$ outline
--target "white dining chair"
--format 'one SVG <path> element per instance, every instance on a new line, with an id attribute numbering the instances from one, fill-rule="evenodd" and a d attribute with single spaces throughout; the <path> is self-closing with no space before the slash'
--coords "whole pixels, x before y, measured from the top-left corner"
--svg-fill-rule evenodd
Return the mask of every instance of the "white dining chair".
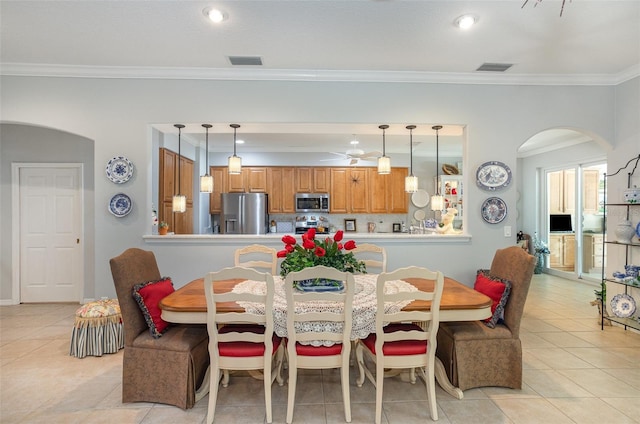
<path id="1" fill-rule="evenodd" d="M 277 250 L 260 244 L 253 244 L 235 250 L 234 261 L 234 265 L 260 270 L 267 271 L 274 275 L 276 274 L 277 264 Z"/>
<path id="2" fill-rule="evenodd" d="M 346 422 L 351 422 L 349 378 L 349 358 L 351 350 L 350 338 L 352 325 L 352 307 L 355 284 L 353 274 L 324 266 L 315 266 L 287 274 L 285 281 L 285 289 L 287 301 L 287 349 L 289 366 L 288 401 L 286 422 L 291 423 L 293 419 L 294 406 L 298 368 L 305 369 L 315 369 L 340 368 L 345 417 Z M 344 281 L 344 290 L 332 292 L 301 292 L 294 288 L 294 282 L 317 278 Z M 314 331 L 304 332 L 299 330 L 304 327 L 314 327 Z M 313 302 L 311 307 L 308 302 Z"/>
<path id="3" fill-rule="evenodd" d="M 434 421 L 438 419 L 436 402 L 434 369 L 440 305 L 445 278 L 441 272 L 419 267 L 412 266 L 378 275 L 376 291 L 377 299 L 376 332 L 356 343 L 356 357 L 360 372 L 357 382 L 358 387 L 362 386 L 366 377 L 376 386 L 376 411 L 375 420 L 376 424 L 381 422 L 383 392 L 383 382 L 385 375 L 385 369 L 410 369 L 412 382 L 415 383 L 414 368 L 418 370 L 426 385 L 427 398 L 431 416 Z M 385 286 L 386 281 L 404 280 L 410 278 L 419 278 L 433 281 L 433 291 L 415 291 L 386 293 Z M 410 302 L 416 300 L 431 301 L 430 311 L 402 311 L 391 313 L 385 308 L 385 304 L 400 302 Z M 377 365 L 375 376 L 364 364 L 364 354 Z"/>
<path id="4" fill-rule="evenodd" d="M 261 273 L 253 269 L 240 267 L 229 267 L 216 272 L 210 272 L 205 277 L 204 285 L 207 304 L 207 327 L 209 335 L 210 375 L 210 384 L 207 423 L 212 424 L 214 417 L 221 370 L 263 370 L 266 417 L 267 424 L 272 422 L 271 387 L 275 379 L 282 387 L 283 381 L 280 373 L 284 351 L 284 345 L 279 337 L 274 334 L 273 311 L 274 284 L 272 275 L 268 273 Z M 224 293 L 214 293 L 214 282 L 231 279 L 265 281 L 266 289 L 263 294 L 230 292 Z M 250 312 L 217 312 L 216 302 L 248 302 L 264 304 L 264 315 Z"/>
<path id="5" fill-rule="evenodd" d="M 366 243 L 357 244 L 357 247 L 351 251 L 355 255 L 357 259 L 361 260 L 365 263 L 368 273 L 377 273 L 386 272 L 387 268 L 387 255 L 386 250 L 382 247 L 374 244 Z M 373 272 L 370 268 L 374 268 Z"/>

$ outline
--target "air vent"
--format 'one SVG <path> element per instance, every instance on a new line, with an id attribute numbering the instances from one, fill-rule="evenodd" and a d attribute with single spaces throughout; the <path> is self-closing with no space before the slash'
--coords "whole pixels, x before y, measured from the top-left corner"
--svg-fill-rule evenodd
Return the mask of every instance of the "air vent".
<path id="1" fill-rule="evenodd" d="M 229 60 L 232 65 L 237 66 L 261 66 L 263 65 L 261 57 L 257 56 L 229 56 Z"/>
<path id="2" fill-rule="evenodd" d="M 510 68 L 514 64 L 502 63 L 485 63 L 480 66 L 480 67 L 476 69 L 476 71 L 497 72 L 503 72 Z"/>

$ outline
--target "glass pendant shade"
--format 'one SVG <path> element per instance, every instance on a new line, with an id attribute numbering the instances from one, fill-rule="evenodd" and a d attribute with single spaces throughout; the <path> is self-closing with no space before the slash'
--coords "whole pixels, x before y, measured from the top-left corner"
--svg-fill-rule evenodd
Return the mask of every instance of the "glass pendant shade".
<path id="1" fill-rule="evenodd" d="M 182 213 L 186 212 L 186 197 L 187 196 L 178 194 L 173 196 L 172 207 L 172 211 L 175 212 Z"/>
<path id="2" fill-rule="evenodd" d="M 230 156 L 228 159 L 228 173 L 233 175 L 237 174 L 241 174 L 242 168 L 242 161 L 241 157 L 236 156 L 234 155 L 235 156 Z"/>
<path id="3" fill-rule="evenodd" d="M 385 156 L 381 156 L 383 157 L 378 158 L 378 163 L 377 172 L 380 174 L 390 174 L 391 170 L 391 167 L 390 158 Z"/>
<path id="4" fill-rule="evenodd" d="M 212 125 L 210 124 L 202 124 L 206 131 L 205 159 L 205 175 L 200 177 L 200 193 L 213 193 L 213 176 L 208 174 L 209 170 L 208 160 L 209 154 L 208 132 Z"/>
<path id="5" fill-rule="evenodd" d="M 214 182 L 213 180 L 213 176 L 206 174 L 205 175 L 200 177 L 200 192 L 203 193 L 212 193 L 213 191 L 213 186 Z"/>
<path id="6" fill-rule="evenodd" d="M 228 174 L 234 175 L 241 174 L 242 166 L 242 159 L 236 155 L 236 137 L 237 129 L 241 126 L 238 124 L 230 124 L 230 127 L 234 129 L 233 146 L 233 155 L 228 158 Z"/>
<path id="7" fill-rule="evenodd" d="M 437 194 L 432 196 L 430 202 L 431 206 L 431 210 L 434 211 L 442 211 L 444 208 L 444 200 L 443 196 Z"/>
<path id="8" fill-rule="evenodd" d="M 405 192 L 409 193 L 413 193 L 417 191 L 418 189 L 418 179 L 416 176 L 410 175 L 405 178 Z"/>

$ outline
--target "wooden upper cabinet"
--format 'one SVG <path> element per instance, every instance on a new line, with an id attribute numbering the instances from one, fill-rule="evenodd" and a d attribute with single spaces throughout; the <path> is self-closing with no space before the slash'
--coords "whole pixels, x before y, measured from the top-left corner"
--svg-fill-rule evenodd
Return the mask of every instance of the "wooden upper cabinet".
<path id="1" fill-rule="evenodd" d="M 246 184 L 247 192 L 254 193 L 267 193 L 267 167 L 248 167 L 242 172 L 246 172 Z"/>
<path id="2" fill-rule="evenodd" d="M 349 168 L 330 168 L 330 213 L 349 213 L 348 200 L 348 196 Z"/>
<path id="3" fill-rule="evenodd" d="M 369 207 L 369 173 L 367 168 L 351 168 L 349 171 L 349 185 L 348 189 L 349 193 L 350 213 L 369 213 Z"/>
<path id="4" fill-rule="evenodd" d="M 297 193 L 309 193 L 313 192 L 313 168 L 307 167 L 299 167 L 295 169 L 295 189 Z"/>
<path id="5" fill-rule="evenodd" d="M 271 167 L 267 169 L 267 191 L 269 195 L 269 213 L 295 213 L 294 195 L 295 197 L 294 168 L 282 167 Z"/>
<path id="6" fill-rule="evenodd" d="M 227 168 L 227 186 L 224 192 L 233 193 L 240 193 L 245 192 L 245 184 L 247 173 L 246 169 L 243 167 L 241 174 L 229 174 Z"/>
<path id="7" fill-rule="evenodd" d="M 217 214 L 222 212 L 221 195 L 225 190 L 224 189 L 227 185 L 226 177 L 227 177 L 227 167 L 211 167 L 209 172 L 213 179 L 214 180 L 213 191 L 210 195 L 210 214 Z"/>
<path id="8" fill-rule="evenodd" d="M 174 152 L 162 147 L 159 151 L 159 191 L 160 195 L 159 204 L 159 220 L 169 223 L 169 230 L 177 234 L 189 234 L 193 233 L 193 193 L 194 185 L 193 180 L 194 164 L 193 160 L 183 157 L 180 160 L 180 165 L 178 168 L 178 155 Z M 174 194 L 178 194 L 177 186 L 179 177 L 180 185 L 179 193 L 186 196 L 187 202 L 187 208 L 185 213 L 172 213 L 172 199 Z"/>
<path id="9" fill-rule="evenodd" d="M 317 167 L 313 169 L 313 193 L 330 193 L 330 177 L 329 168 L 325 167 Z"/>
<path id="10" fill-rule="evenodd" d="M 407 213 L 408 211 L 409 194 L 405 192 L 405 179 L 408 175 L 408 168 L 392 168 L 387 188 L 388 192 L 387 201 L 387 212 L 395 214 L 402 213 Z"/>
<path id="11" fill-rule="evenodd" d="M 175 188 L 174 183 L 177 155 L 173 152 L 162 147 L 159 151 L 159 188 L 160 196 L 159 203 L 166 202 L 171 202 L 172 198 L 175 193 Z M 159 220 L 168 221 L 161 216 L 160 215 Z"/>
<path id="12" fill-rule="evenodd" d="M 377 172 L 377 168 L 369 168 L 369 190 L 371 194 L 369 199 L 370 203 L 369 210 L 370 213 L 387 213 L 387 207 L 389 200 L 389 185 L 391 174 L 382 175 Z"/>
<path id="13" fill-rule="evenodd" d="M 599 212 L 600 205 L 598 200 L 599 182 L 599 172 L 595 169 L 585 169 L 583 172 L 583 213 L 588 214 L 595 214 Z"/>

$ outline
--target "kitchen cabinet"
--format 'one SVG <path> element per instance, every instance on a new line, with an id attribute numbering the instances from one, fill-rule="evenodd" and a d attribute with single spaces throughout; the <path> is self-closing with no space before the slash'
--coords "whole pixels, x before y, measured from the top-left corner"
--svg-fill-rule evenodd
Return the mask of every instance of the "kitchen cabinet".
<path id="1" fill-rule="evenodd" d="M 269 204 L 269 213 L 295 213 L 295 186 L 294 181 L 295 169 L 287 167 L 269 167 L 267 170 L 267 192 L 269 196 L 268 200 Z"/>
<path id="2" fill-rule="evenodd" d="M 245 192 L 254 193 L 267 193 L 267 171 L 268 167 L 243 167 L 241 174 L 229 174 L 227 166 L 211 167 L 211 175 L 214 175 L 214 186 L 217 185 L 215 175 L 222 175 L 222 182 L 218 187 L 214 187 L 214 191 L 218 191 L 221 193 L 241 193 Z"/>
<path id="3" fill-rule="evenodd" d="M 222 212 L 221 199 L 221 193 L 225 192 L 225 189 L 227 185 L 226 177 L 228 173 L 226 167 L 210 167 L 209 173 L 213 178 L 214 183 L 213 187 L 213 191 L 210 195 L 210 214 L 218 214 Z"/>
<path id="4" fill-rule="evenodd" d="M 300 193 L 328 193 L 330 189 L 329 182 L 329 167 L 297 167 L 295 174 L 295 192 Z"/>
<path id="5" fill-rule="evenodd" d="M 557 234 L 551 233 L 549 236 L 549 248 L 550 252 L 549 257 L 549 267 L 551 268 L 569 271 L 573 271 L 575 267 L 575 234 Z"/>
<path id="6" fill-rule="evenodd" d="M 462 175 L 439 175 L 440 193 L 443 197 L 444 208 L 455 208 L 458 212 L 454 220 L 460 221 L 462 220 L 463 210 L 463 194 Z"/>
<path id="7" fill-rule="evenodd" d="M 567 169 L 548 173 L 549 189 L 549 208 L 550 214 L 573 214 L 575 211 L 575 169 Z M 598 213 L 599 209 L 598 193 L 599 189 L 599 175 L 598 170 L 592 169 L 585 169 L 583 172 L 582 190 L 583 202 L 583 214 L 593 214 Z"/>
<path id="8" fill-rule="evenodd" d="M 246 172 L 246 192 L 253 193 L 267 193 L 267 167 L 247 167 L 243 169 L 243 173 Z"/>
<path id="9" fill-rule="evenodd" d="M 193 180 L 194 164 L 193 160 L 181 156 L 179 165 L 177 153 L 162 147 L 159 151 L 159 191 L 160 195 L 159 204 L 159 220 L 169 223 L 169 230 L 177 234 L 193 234 Z M 179 193 L 176 190 L 178 181 L 178 173 L 180 170 L 180 185 L 179 194 L 186 195 L 186 212 L 182 213 L 173 213 L 172 208 L 172 203 L 173 195 Z"/>
<path id="10" fill-rule="evenodd" d="M 601 234 L 583 234 L 583 273 L 601 273 L 602 269 L 605 264 L 606 259 L 604 255 L 604 236 Z"/>
<path id="11" fill-rule="evenodd" d="M 330 213 L 368 213 L 369 207 L 369 195 L 368 172 L 367 168 L 330 168 Z"/>
<path id="12" fill-rule="evenodd" d="M 392 168 L 390 174 L 382 175 L 377 173 L 377 168 L 369 168 L 369 191 L 370 195 L 369 202 L 369 213 L 408 213 L 408 195 L 404 190 L 405 178 L 408 174 L 408 168 Z"/>

